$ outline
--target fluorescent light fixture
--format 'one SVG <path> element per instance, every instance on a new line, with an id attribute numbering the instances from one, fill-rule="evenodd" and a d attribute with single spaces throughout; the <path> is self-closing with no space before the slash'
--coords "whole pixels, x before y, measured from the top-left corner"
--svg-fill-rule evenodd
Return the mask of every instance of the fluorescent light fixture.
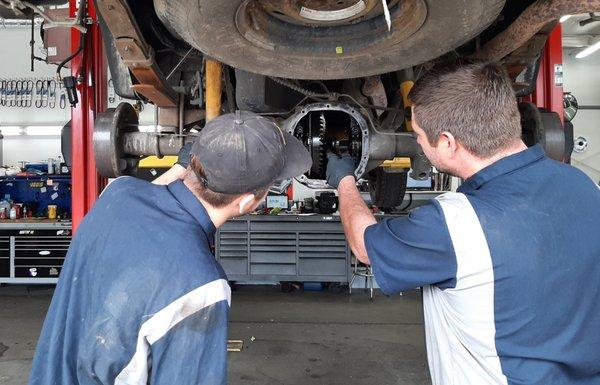
<path id="1" fill-rule="evenodd" d="M 62 126 L 26 126 L 26 134 L 32 136 L 61 136 Z"/>
<path id="2" fill-rule="evenodd" d="M 586 57 L 600 49 L 600 41 L 599 41 L 594 44 L 581 51 L 575 56 L 577 59 L 581 59 Z"/>
<path id="3" fill-rule="evenodd" d="M 0 126 L 0 132 L 1 132 L 3 136 L 19 136 L 24 134 L 24 130 L 23 127 L 17 126 Z"/>
<path id="4" fill-rule="evenodd" d="M 559 20 L 561 24 L 562 23 L 566 21 L 572 17 L 572 15 L 566 15 L 562 16 Z"/>

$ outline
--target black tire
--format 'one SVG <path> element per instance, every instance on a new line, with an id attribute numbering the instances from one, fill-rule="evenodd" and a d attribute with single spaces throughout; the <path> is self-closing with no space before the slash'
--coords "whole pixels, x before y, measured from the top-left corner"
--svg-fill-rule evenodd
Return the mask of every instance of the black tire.
<path id="1" fill-rule="evenodd" d="M 243 28 L 247 24 L 237 11 L 245 0 L 216 1 L 212 0 L 153 0 L 159 17 L 168 28 L 200 51 L 231 66 L 251 72 L 272 76 L 301 79 L 336 79 L 362 77 L 389 72 L 419 64 L 435 58 L 465 43 L 475 37 L 495 20 L 504 5 L 505 0 L 402 0 L 391 10 L 393 21 L 399 19 L 389 33 L 384 19 L 380 16 L 351 24 L 313 28 L 283 21 L 267 13 L 259 20 L 264 20 L 264 28 Z M 240 32 L 240 28 L 244 30 L 245 38 Z M 253 36 L 265 31 L 263 35 Z M 412 15 L 421 14 L 418 18 Z"/>
<path id="2" fill-rule="evenodd" d="M 385 211 L 400 206 L 402 203 L 405 195 L 407 183 L 407 172 L 395 173 L 386 173 L 382 167 L 378 167 L 368 173 L 369 188 L 372 204 Z"/>
<path id="3" fill-rule="evenodd" d="M 565 144 L 566 140 L 566 134 L 559 116 L 557 113 L 541 109 L 532 103 L 527 102 L 523 102 L 518 105 L 521 116 L 522 136 L 523 142 L 529 147 L 539 144 L 543 147 L 548 157 L 560 161 L 564 161 L 568 156 L 567 152 L 568 148 Z"/>
<path id="4" fill-rule="evenodd" d="M 66 123 L 63 127 L 61 131 L 61 152 L 66 166 L 70 168 L 72 164 L 72 120 Z"/>

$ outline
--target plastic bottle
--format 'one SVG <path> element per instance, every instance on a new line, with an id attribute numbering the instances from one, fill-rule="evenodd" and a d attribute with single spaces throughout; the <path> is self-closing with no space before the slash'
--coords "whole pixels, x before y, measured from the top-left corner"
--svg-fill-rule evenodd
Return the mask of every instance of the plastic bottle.
<path id="1" fill-rule="evenodd" d="M 9 217 L 11 220 L 15 220 L 16 218 L 16 209 L 13 205 L 13 207 L 11 207 Z"/>
<path id="2" fill-rule="evenodd" d="M 54 172 L 54 159 L 52 158 L 48 158 L 48 160 L 47 165 L 48 169 L 47 173 L 49 174 L 53 174 Z"/>
<path id="3" fill-rule="evenodd" d="M 61 174 L 61 166 L 63 162 L 62 158 L 63 157 L 59 155 L 57 160 L 56 161 L 54 169 L 54 172 L 57 174 Z"/>

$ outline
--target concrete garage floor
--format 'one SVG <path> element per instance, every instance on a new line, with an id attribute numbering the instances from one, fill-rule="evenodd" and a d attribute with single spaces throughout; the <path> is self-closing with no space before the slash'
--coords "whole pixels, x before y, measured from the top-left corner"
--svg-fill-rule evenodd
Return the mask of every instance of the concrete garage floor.
<path id="1" fill-rule="evenodd" d="M 283 293 L 273 287 L 242 287 L 234 291 L 230 327 L 230 338 L 244 340 L 244 350 L 239 353 L 229 353 L 229 384 L 292 385 L 353 385 L 357 384 L 390 385 L 394 384 L 413 385 L 430 384 L 426 363 L 420 294 L 416 291 L 392 298 L 377 294 L 373 302 L 360 290 L 351 296 L 344 292 L 303 292 Z M 0 286 L 0 385 L 15 385 L 26 384 L 37 339 L 53 290 L 48 287 Z"/>

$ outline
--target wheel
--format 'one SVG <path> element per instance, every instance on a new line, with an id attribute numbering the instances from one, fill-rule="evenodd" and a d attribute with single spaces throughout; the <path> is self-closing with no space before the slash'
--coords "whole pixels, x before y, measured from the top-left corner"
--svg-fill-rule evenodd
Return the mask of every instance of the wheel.
<path id="1" fill-rule="evenodd" d="M 523 102 L 518 105 L 521 116 L 522 136 L 523 142 L 529 147 L 539 143 L 544 149 L 548 157 L 560 161 L 564 161 L 568 146 L 565 145 L 565 132 L 559 116 L 553 112 L 541 109 L 531 103 Z"/>
<path id="2" fill-rule="evenodd" d="M 96 119 L 93 136 L 94 156 L 97 170 L 103 177 L 110 178 L 126 175 L 131 175 L 136 172 L 140 158 L 126 157 L 123 148 L 123 133 L 138 131 L 138 116 L 135 110 L 131 104 L 122 102 L 114 109 L 109 109 L 105 112 L 100 113 Z"/>
<path id="3" fill-rule="evenodd" d="M 208 56 L 245 71 L 272 76 L 301 79 L 336 79 L 362 77 L 394 71 L 431 60 L 469 41 L 494 21 L 504 5 L 505 0 L 387 0 L 392 24 L 389 31 L 383 15 L 384 11 L 380 0 L 231 0 L 224 1 L 203 0 L 154 0 L 155 9 L 162 22 L 178 36 Z"/>
<path id="4" fill-rule="evenodd" d="M 397 207 L 401 205 L 405 195 L 407 180 L 407 172 L 386 172 L 384 168 L 378 167 L 368 173 L 369 188 L 372 204 L 385 211 L 388 209 Z"/>
<path id="5" fill-rule="evenodd" d="M 63 127 L 61 131 L 61 152 L 65 163 L 67 167 L 71 167 L 72 155 L 72 124 L 71 120 L 66 123 Z"/>

